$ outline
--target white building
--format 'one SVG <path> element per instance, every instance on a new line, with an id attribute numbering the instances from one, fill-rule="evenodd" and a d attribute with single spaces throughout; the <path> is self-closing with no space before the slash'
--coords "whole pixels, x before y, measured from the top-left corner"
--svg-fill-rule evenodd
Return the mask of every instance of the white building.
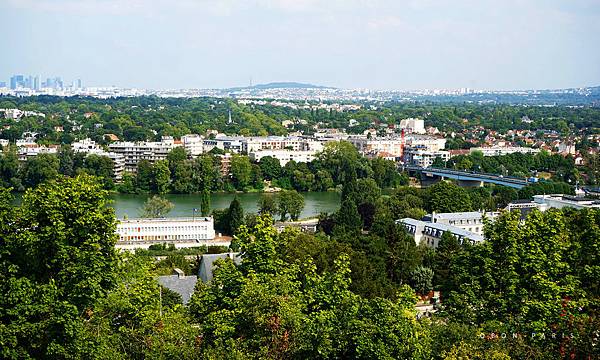
<path id="1" fill-rule="evenodd" d="M 395 157 L 399 157 L 402 156 L 403 148 L 402 139 L 397 137 L 381 138 L 369 138 L 362 136 L 351 136 L 346 140 L 356 147 L 359 152 L 364 155 L 371 155 L 381 153 L 387 153 Z"/>
<path id="2" fill-rule="evenodd" d="M 430 151 L 412 148 L 410 148 L 405 150 L 404 155 L 404 162 L 405 164 L 417 166 L 425 168 L 432 166 L 435 159 L 440 158 L 445 162 L 450 159 L 450 152 L 441 150 L 435 151 Z"/>
<path id="3" fill-rule="evenodd" d="M 46 146 L 35 144 L 30 144 L 28 145 L 22 145 L 18 147 L 17 151 L 19 160 L 22 161 L 27 161 L 28 158 L 33 157 L 42 154 L 58 154 L 58 145 L 54 145 Z"/>
<path id="4" fill-rule="evenodd" d="M 243 149 L 243 137 L 231 137 L 218 135 L 213 139 L 204 139 L 203 146 L 204 152 L 208 152 L 215 148 L 225 151 L 229 151 L 235 153 L 240 153 Z"/>
<path id="5" fill-rule="evenodd" d="M 484 219 L 492 221 L 499 215 L 499 212 L 472 211 L 472 212 L 436 213 L 428 214 L 423 218 L 423 221 L 431 223 L 443 224 L 459 228 L 479 235 L 483 235 Z"/>
<path id="6" fill-rule="evenodd" d="M 441 137 L 425 136 L 421 135 L 411 135 L 406 137 L 406 144 L 404 145 L 414 148 L 419 148 L 428 151 L 439 151 L 445 148 L 446 139 Z"/>
<path id="7" fill-rule="evenodd" d="M 298 137 L 291 137 L 269 136 L 267 137 L 252 137 L 243 139 L 243 146 L 242 150 L 247 153 L 263 150 L 280 150 L 305 151 L 321 151 L 323 148 L 323 143 L 320 141 Z"/>
<path id="8" fill-rule="evenodd" d="M 121 154 L 114 152 L 107 152 L 99 145 L 94 141 L 88 138 L 72 143 L 71 146 L 74 152 L 83 153 L 88 155 L 93 154 L 100 156 L 104 156 L 108 157 L 112 160 L 113 164 L 113 176 L 114 180 L 118 181 L 122 180 L 122 176 L 125 169 L 125 157 Z"/>
<path id="9" fill-rule="evenodd" d="M 258 151 L 254 151 L 249 153 L 249 157 L 251 161 L 259 162 L 263 157 L 269 156 L 279 160 L 281 166 L 285 166 L 286 163 L 293 160 L 298 163 L 307 163 L 313 161 L 318 151 L 303 151 L 281 150 L 260 150 Z"/>
<path id="10" fill-rule="evenodd" d="M 559 209 L 566 208 L 583 209 L 596 208 L 600 208 L 600 200 L 590 199 L 582 197 L 578 197 L 566 195 L 558 194 L 553 194 L 549 195 L 533 195 L 533 202 L 542 210 L 545 208 L 554 208 Z"/>
<path id="11" fill-rule="evenodd" d="M 204 245 L 213 245 L 215 237 L 214 223 L 212 217 L 197 217 L 195 218 L 147 218 L 120 220 L 118 223 L 116 232 L 119 237 L 116 247 L 122 249 L 130 249 L 147 248 L 153 244 L 174 244 L 176 248 L 193 247 Z"/>
<path id="12" fill-rule="evenodd" d="M 129 172 L 136 172 L 138 163 L 142 160 L 147 160 L 153 163 L 160 160 L 165 160 L 169 152 L 176 147 L 183 145 L 174 141 L 172 137 L 163 136 L 161 142 L 116 142 L 109 145 L 110 151 L 121 155 L 124 157 L 125 165 L 125 170 Z"/>
<path id="13" fill-rule="evenodd" d="M 195 134 L 189 134 L 181 137 L 181 141 L 187 153 L 194 157 L 198 156 L 204 152 L 204 148 L 203 144 L 204 140 L 201 135 Z"/>
<path id="14" fill-rule="evenodd" d="M 408 133 L 424 134 L 425 133 L 424 120 L 415 118 L 409 118 L 400 121 L 400 128 L 407 130 Z"/>
<path id="15" fill-rule="evenodd" d="M 541 150 L 532 148 L 524 147 L 497 146 L 493 146 L 491 147 L 474 147 L 470 149 L 471 153 L 478 151 L 483 153 L 484 156 L 498 156 L 516 153 L 531 154 L 537 154 Z"/>
<path id="16" fill-rule="evenodd" d="M 436 223 L 423 221 L 410 218 L 405 218 L 395 221 L 399 224 L 402 224 L 410 235 L 414 238 L 416 245 L 423 243 L 430 247 L 437 248 L 444 232 L 448 232 L 457 238 L 460 244 L 467 242 L 473 244 L 481 242 L 484 240 L 483 236 L 474 232 L 467 231 L 462 228 L 442 223 Z"/>
<path id="17" fill-rule="evenodd" d="M 5 148 L 9 146 L 9 140 L 5 139 L 0 139 L 0 147 L 1 145 L 4 149 Z"/>

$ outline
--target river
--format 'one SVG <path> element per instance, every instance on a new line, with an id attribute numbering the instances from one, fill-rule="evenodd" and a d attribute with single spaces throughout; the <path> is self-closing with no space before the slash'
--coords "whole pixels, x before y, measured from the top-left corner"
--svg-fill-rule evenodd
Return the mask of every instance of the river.
<path id="1" fill-rule="evenodd" d="M 302 194 L 305 200 L 305 207 L 300 217 L 304 218 L 316 216 L 322 212 L 326 212 L 330 213 L 338 210 L 340 203 L 340 194 L 336 192 L 307 192 Z M 117 218 L 122 219 L 125 215 L 129 218 L 139 217 L 140 209 L 149 196 L 147 195 L 113 194 L 111 197 L 113 201 L 111 205 L 115 208 Z M 257 203 L 262 194 L 260 193 L 243 193 L 239 194 L 219 193 L 211 194 L 211 209 L 220 209 L 227 208 L 232 200 L 237 195 L 245 212 L 257 213 Z M 171 194 L 163 196 L 173 203 L 175 207 L 166 217 L 180 217 L 191 216 L 194 208 L 200 208 L 200 196 L 187 194 Z M 271 196 L 275 194 L 265 194 Z"/>

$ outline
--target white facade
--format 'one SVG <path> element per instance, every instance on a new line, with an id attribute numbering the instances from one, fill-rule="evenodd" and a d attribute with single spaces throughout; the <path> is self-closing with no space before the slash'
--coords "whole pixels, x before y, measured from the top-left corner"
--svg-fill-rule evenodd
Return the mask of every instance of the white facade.
<path id="1" fill-rule="evenodd" d="M 106 151 L 94 141 L 88 138 L 82 140 L 72 143 L 71 146 L 74 152 L 83 153 L 88 155 L 93 154 L 100 156 L 104 156 L 108 157 L 112 160 L 113 164 L 113 176 L 116 181 L 121 181 L 123 173 L 125 169 L 125 159 L 123 155 L 115 152 L 108 152 Z"/>
<path id="2" fill-rule="evenodd" d="M 164 136 L 160 142 L 116 142 L 109 145 L 110 151 L 121 155 L 124 157 L 125 165 L 125 170 L 129 172 L 136 172 L 138 163 L 142 160 L 147 160 L 153 163 L 161 160 L 165 160 L 169 152 L 176 147 L 181 146 L 181 143 L 175 143 L 172 137 L 168 137 Z"/>
<path id="3" fill-rule="evenodd" d="M 26 161 L 30 157 L 34 157 L 41 154 L 58 154 L 58 145 L 52 146 L 43 146 L 35 144 L 34 145 L 20 146 L 18 148 L 18 157 L 20 161 Z"/>
<path id="4" fill-rule="evenodd" d="M 409 134 L 410 133 L 423 134 L 425 133 L 424 120 L 415 118 L 409 118 L 400 121 L 400 128 L 407 130 Z"/>
<path id="5" fill-rule="evenodd" d="M 483 236 L 479 234 L 465 230 L 461 228 L 441 223 L 435 223 L 412 219 L 413 218 L 405 218 L 396 221 L 396 223 L 403 225 L 407 231 L 414 239 L 417 245 L 423 243 L 430 247 L 437 248 L 444 232 L 448 232 L 455 236 L 461 244 L 468 242 L 472 244 L 478 243 L 484 241 Z"/>
<path id="6" fill-rule="evenodd" d="M 369 138 L 362 136 L 354 136 L 348 138 L 347 141 L 354 145 L 360 153 L 364 155 L 381 153 L 384 152 L 396 157 L 402 156 L 403 148 L 402 139 L 397 137 L 383 138 Z"/>
<path id="7" fill-rule="evenodd" d="M 441 158 L 445 162 L 450 159 L 450 153 L 447 151 L 429 151 L 417 149 L 406 149 L 404 156 L 404 163 L 425 168 L 432 166 L 432 165 L 436 158 Z"/>
<path id="8" fill-rule="evenodd" d="M 192 157 L 196 157 L 203 153 L 204 151 L 203 143 L 204 139 L 200 135 L 196 134 L 189 134 L 181 137 L 181 141 L 187 153 L 191 155 Z"/>
<path id="9" fill-rule="evenodd" d="M 192 247 L 202 245 L 209 245 L 214 241 L 215 237 L 214 223 L 212 217 L 199 217 L 195 218 L 162 218 L 150 219 L 146 218 L 122 220 L 118 221 L 116 233 L 119 237 L 116 247 L 123 249 L 147 248 L 153 244 L 163 244 L 161 243 L 174 244 L 177 248 L 188 247 Z"/>
<path id="10" fill-rule="evenodd" d="M 289 137 L 269 136 L 267 137 L 255 137 L 245 138 L 243 141 L 243 151 L 249 154 L 249 153 L 262 150 L 284 150 L 284 149 L 296 151 L 321 151 L 323 148 L 323 142 L 311 139 L 307 139 L 300 137 Z"/>
<path id="11" fill-rule="evenodd" d="M 559 194 L 554 194 L 550 195 L 533 195 L 533 202 L 538 205 L 539 209 L 548 208 L 555 208 L 559 209 L 566 208 L 582 209 L 591 208 L 600 208 L 600 201 L 598 200 L 582 198 L 571 196 Z"/>
<path id="12" fill-rule="evenodd" d="M 515 153 L 534 154 L 541 152 L 539 149 L 530 148 L 526 147 L 512 147 L 496 146 L 491 147 L 474 147 L 470 149 L 471 153 L 478 151 L 483 153 L 484 156 L 497 156 L 511 154 Z"/>
<path id="13" fill-rule="evenodd" d="M 428 136 L 411 135 L 406 137 L 406 146 L 409 146 L 413 148 L 419 148 L 423 150 L 430 151 L 439 151 L 445 148 L 446 140 L 445 138 Z"/>
<path id="14" fill-rule="evenodd" d="M 259 162 L 263 157 L 269 156 L 279 160 L 281 166 L 285 166 L 286 163 L 293 160 L 298 163 L 305 163 L 313 161 L 318 151 L 303 151 L 281 150 L 261 150 L 259 151 L 254 151 L 249 153 L 249 157 L 251 161 Z"/>
<path id="15" fill-rule="evenodd" d="M 484 219 L 492 221 L 500 214 L 497 212 L 473 211 L 475 212 L 434 213 L 428 214 L 422 220 L 426 222 L 449 225 L 455 227 L 480 235 L 483 235 Z"/>

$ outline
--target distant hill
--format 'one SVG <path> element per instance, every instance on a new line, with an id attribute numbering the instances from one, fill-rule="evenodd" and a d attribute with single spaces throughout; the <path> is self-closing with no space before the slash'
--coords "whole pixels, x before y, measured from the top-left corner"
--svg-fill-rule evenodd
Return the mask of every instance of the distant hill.
<path id="1" fill-rule="evenodd" d="M 294 82 L 271 82 L 271 83 L 252 85 L 254 86 L 232 88 L 229 90 L 253 89 L 259 90 L 270 89 L 282 89 L 286 88 L 291 89 L 299 89 L 318 88 L 323 89 L 328 88 L 332 88 L 330 87 L 317 85 L 304 83 Z"/>

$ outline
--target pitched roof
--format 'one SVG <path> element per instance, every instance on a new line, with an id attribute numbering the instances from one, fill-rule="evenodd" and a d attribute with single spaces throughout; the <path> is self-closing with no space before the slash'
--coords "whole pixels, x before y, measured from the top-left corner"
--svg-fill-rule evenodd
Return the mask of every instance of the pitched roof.
<path id="1" fill-rule="evenodd" d="M 220 259 L 225 259 L 229 258 L 233 260 L 236 265 L 241 264 L 242 259 L 239 253 L 223 253 L 221 254 L 204 254 L 201 259 L 199 267 L 198 277 L 204 282 L 210 282 L 213 278 L 213 272 L 215 267 L 214 262 Z"/>

